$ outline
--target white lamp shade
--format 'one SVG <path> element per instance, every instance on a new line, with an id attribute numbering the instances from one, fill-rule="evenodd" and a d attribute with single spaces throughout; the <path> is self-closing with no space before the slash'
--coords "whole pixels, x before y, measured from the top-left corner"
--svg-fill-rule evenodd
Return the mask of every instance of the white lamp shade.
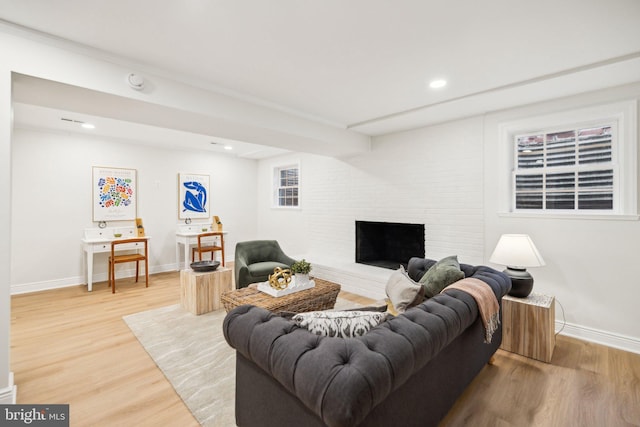
<path id="1" fill-rule="evenodd" d="M 529 236 L 524 234 L 503 234 L 500 238 L 490 258 L 490 262 L 506 266 L 517 267 L 530 267 L 545 266 L 544 260 Z"/>

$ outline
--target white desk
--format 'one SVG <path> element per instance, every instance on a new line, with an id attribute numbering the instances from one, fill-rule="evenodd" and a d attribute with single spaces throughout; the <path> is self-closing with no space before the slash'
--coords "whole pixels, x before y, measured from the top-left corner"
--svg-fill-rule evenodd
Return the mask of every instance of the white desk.
<path id="1" fill-rule="evenodd" d="M 95 228 L 85 229 L 84 236 L 82 240 L 84 258 L 84 263 L 86 266 L 86 272 L 88 291 L 92 291 L 93 273 L 93 256 L 97 253 L 111 252 L 111 241 L 121 239 L 137 238 L 136 227 L 112 227 L 103 229 Z M 130 244 L 122 245 L 118 247 L 118 252 L 126 250 L 144 249 L 144 243 L 132 243 Z M 122 237 L 116 238 L 113 233 L 121 233 Z M 150 239 L 150 236 L 143 236 L 143 238 Z"/>
<path id="2" fill-rule="evenodd" d="M 210 224 L 192 224 L 188 225 L 184 224 L 178 224 L 176 234 L 176 265 L 178 270 L 185 269 L 185 270 L 190 268 L 190 248 L 197 245 L 197 236 L 202 233 L 210 232 L 211 228 Z M 182 246 L 183 258 L 183 263 L 181 263 L 181 258 L 180 254 L 181 250 L 180 246 Z M 222 231 L 223 235 L 227 235 L 228 231 Z"/>

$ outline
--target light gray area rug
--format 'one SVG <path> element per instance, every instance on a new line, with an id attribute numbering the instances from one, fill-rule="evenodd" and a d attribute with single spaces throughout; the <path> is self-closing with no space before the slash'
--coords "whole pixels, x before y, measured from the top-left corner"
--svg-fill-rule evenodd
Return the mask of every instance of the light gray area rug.
<path id="1" fill-rule="evenodd" d="M 197 316 L 190 313 L 178 304 L 125 316 L 123 319 L 169 381 L 200 424 L 204 426 L 227 427 L 235 426 L 235 351 L 227 344 L 222 332 L 222 323 L 226 313 L 224 309 Z M 357 308 L 358 304 L 339 298 L 334 309 Z"/>

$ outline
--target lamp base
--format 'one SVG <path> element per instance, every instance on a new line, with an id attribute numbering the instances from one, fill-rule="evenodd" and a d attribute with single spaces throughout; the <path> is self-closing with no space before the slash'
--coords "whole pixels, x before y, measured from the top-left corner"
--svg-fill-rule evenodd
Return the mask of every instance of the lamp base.
<path id="1" fill-rule="evenodd" d="M 532 276 L 523 268 L 507 267 L 504 271 L 511 279 L 512 287 L 508 294 L 512 296 L 520 298 L 524 298 L 528 296 L 531 292 L 533 287 L 534 280 Z"/>

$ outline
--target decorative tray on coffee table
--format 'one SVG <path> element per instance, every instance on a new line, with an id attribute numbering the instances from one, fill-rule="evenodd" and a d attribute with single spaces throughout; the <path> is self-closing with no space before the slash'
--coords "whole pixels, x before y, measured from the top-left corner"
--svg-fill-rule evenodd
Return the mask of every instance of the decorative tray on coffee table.
<path id="1" fill-rule="evenodd" d="M 297 292 L 313 288 L 315 284 L 314 280 L 309 280 L 303 284 L 296 284 L 294 275 L 291 282 L 286 289 L 278 290 L 272 287 L 271 286 L 268 281 L 259 283 L 257 287 L 259 291 L 266 293 L 274 297 L 279 297 L 291 294 Z"/>

